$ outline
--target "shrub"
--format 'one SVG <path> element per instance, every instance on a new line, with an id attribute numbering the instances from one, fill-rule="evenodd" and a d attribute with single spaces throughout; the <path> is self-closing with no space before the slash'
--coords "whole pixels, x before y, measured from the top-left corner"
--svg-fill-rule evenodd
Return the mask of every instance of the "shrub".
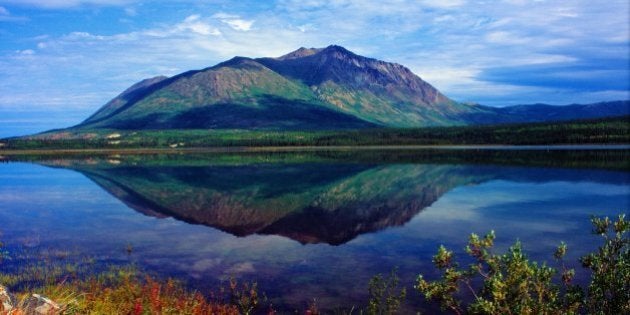
<path id="1" fill-rule="evenodd" d="M 603 237 L 604 243 L 597 251 L 581 258 L 582 265 L 592 271 L 591 283 L 588 287 L 588 295 L 585 302 L 587 311 L 592 314 L 630 314 L 630 240 L 627 235 L 630 230 L 630 221 L 625 220 L 625 215 L 620 215 L 617 221 L 613 222 L 607 218 L 591 218 L 594 228 L 593 233 Z"/>
<path id="2" fill-rule="evenodd" d="M 399 288 L 399 279 L 396 273 L 397 269 L 393 269 L 388 277 L 384 277 L 381 273 L 375 276 L 369 281 L 369 290 L 370 298 L 367 310 L 367 313 L 372 315 L 389 314 L 395 314 L 398 310 L 402 301 L 406 298 L 406 288 Z"/>
<path id="3" fill-rule="evenodd" d="M 554 253 L 554 257 L 561 266 L 560 277 L 555 277 L 559 273 L 558 269 L 529 260 L 518 242 L 509 248 L 507 252 L 501 255 L 492 253 L 495 236 L 492 231 L 482 238 L 472 233 L 465 251 L 476 261 L 465 268 L 461 268 L 454 260 L 453 253 L 441 245 L 433 259 L 433 263 L 442 273 L 441 278 L 435 281 L 428 281 L 421 275 L 417 277 L 415 288 L 428 300 L 438 302 L 443 310 L 449 310 L 456 314 L 577 314 L 586 311 L 593 314 L 630 314 L 630 261 L 628 232 L 630 224 L 621 214 L 616 222 L 612 222 L 607 218 L 591 218 L 595 233 L 604 237 L 604 244 L 596 251 L 582 258 L 583 265 L 592 271 L 591 281 L 587 290 L 571 284 L 575 271 L 566 268 L 562 260 L 567 250 L 566 244 L 561 243 Z M 467 291 L 473 298 L 466 302 L 460 297 Z"/>

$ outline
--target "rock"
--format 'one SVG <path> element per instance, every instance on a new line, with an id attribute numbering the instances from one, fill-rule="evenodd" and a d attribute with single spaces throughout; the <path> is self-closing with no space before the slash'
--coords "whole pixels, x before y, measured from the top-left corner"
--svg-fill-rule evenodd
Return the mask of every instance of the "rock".
<path id="1" fill-rule="evenodd" d="M 18 305 L 17 301 L 14 295 L 10 293 L 6 287 L 0 285 L 0 315 L 22 314 L 27 315 L 46 315 L 63 314 L 64 310 L 64 307 L 49 299 L 38 294 L 32 294 L 32 296 L 24 300 Z"/>
<path id="2" fill-rule="evenodd" d="M 38 294 L 34 294 L 26 300 L 23 304 L 23 308 L 24 314 L 29 315 L 48 315 L 59 314 L 63 313 L 63 309 L 60 305 L 49 299 Z"/>
<path id="3" fill-rule="evenodd" d="M 14 307 L 16 302 L 15 297 L 11 294 L 9 292 L 4 286 L 0 285 L 0 314 L 8 314 Z"/>

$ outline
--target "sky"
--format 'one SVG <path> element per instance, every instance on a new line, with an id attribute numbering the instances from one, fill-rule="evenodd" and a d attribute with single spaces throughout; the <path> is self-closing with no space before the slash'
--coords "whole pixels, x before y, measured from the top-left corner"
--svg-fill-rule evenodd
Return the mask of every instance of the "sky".
<path id="1" fill-rule="evenodd" d="M 630 99 L 630 0 L 600 0 L 509 0 L 483 1 L 461 0 L 330 0 L 246 0 L 234 1 L 212 0 L 0 0 L 0 137 L 19 135 L 77 124 L 136 81 L 159 75 L 171 76 L 187 70 L 204 68 L 238 55 L 250 57 L 280 56 L 301 47 L 323 47 L 333 44 L 341 45 L 358 54 L 404 65 L 454 100 L 496 106 L 537 103 L 557 104 L 584 103 Z"/>

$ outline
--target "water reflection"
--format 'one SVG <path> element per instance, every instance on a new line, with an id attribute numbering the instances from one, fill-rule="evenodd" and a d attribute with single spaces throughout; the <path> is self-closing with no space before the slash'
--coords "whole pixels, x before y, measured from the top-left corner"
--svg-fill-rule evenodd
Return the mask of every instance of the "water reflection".
<path id="1" fill-rule="evenodd" d="M 546 157 L 528 152 L 482 152 L 446 154 L 454 162 L 474 158 L 475 164 L 425 164 L 439 158 L 445 153 L 441 151 L 423 153 L 403 151 L 386 154 L 370 152 L 347 152 L 302 154 L 297 156 L 293 153 L 249 154 L 244 161 L 234 154 L 221 157 L 200 155 L 182 157 L 162 156 L 157 158 L 126 156 L 80 159 L 45 160 L 39 163 L 65 167 L 79 171 L 131 208 L 141 213 L 159 218 L 172 217 L 189 223 L 205 225 L 239 236 L 255 234 L 271 234 L 285 236 L 302 243 L 325 243 L 337 245 L 350 241 L 358 235 L 404 224 L 453 188 L 498 179 L 514 181 L 549 181 L 560 177 L 577 176 L 570 181 L 583 179 L 624 182 L 627 178 L 605 174 L 601 175 L 556 171 L 537 171 L 480 166 L 488 163 L 505 160 L 511 155 L 531 164 L 544 163 Z M 608 158 L 592 160 L 597 167 L 619 168 L 618 160 L 625 155 L 621 152 L 599 152 Z M 548 163 L 558 163 L 563 161 L 555 158 Z M 525 160 L 528 154 L 537 158 Z M 580 157 L 579 152 L 567 157 Z M 417 163 L 399 164 L 410 160 Z"/>
<path id="2" fill-rule="evenodd" d="M 589 214 L 615 214 L 628 209 L 629 180 L 627 151 L 482 151 L 429 151 L 272 153 L 77 157 L 14 157 L 54 168 L 18 163 L 4 164 L 0 173 L 0 217 L 5 240 L 37 239 L 39 246 L 73 248 L 105 262 L 125 261 L 124 246 L 130 242 L 134 247 L 132 261 L 161 274 L 181 277 L 197 289 L 209 288 L 229 276 L 255 279 L 277 307 L 284 309 L 300 308 L 314 297 L 327 307 L 351 307 L 365 302 L 367 282 L 373 274 L 388 272 L 394 265 L 399 267 L 401 277 L 409 286 L 418 272 L 430 272 L 430 257 L 440 243 L 457 250 L 462 248 L 469 232 L 484 233 L 494 228 L 498 235 L 497 246 L 503 247 L 520 238 L 534 259 L 550 259 L 551 250 L 561 239 L 569 244 L 569 261 L 595 246 L 596 240 L 587 235 Z M 420 299 L 416 298 L 408 302 L 416 308 Z"/>

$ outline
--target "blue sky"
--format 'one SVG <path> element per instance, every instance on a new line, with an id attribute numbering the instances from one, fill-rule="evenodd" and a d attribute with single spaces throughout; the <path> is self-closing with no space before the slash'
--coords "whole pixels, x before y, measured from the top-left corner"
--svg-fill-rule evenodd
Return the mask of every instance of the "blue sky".
<path id="1" fill-rule="evenodd" d="M 332 0 L 221 1 L 200 0 L 150 1 L 138 0 L 0 0 L 0 136 L 16 135 L 71 125 L 79 122 L 130 85 L 142 79 L 158 75 L 173 75 L 183 71 L 207 67 L 236 55 L 253 57 L 278 56 L 302 47 L 322 47 L 332 44 L 341 45 L 358 54 L 402 64 L 455 100 L 497 106 L 542 102 L 554 104 L 585 103 L 630 98 L 630 2 L 626 0 L 594 1 L 509 0 L 501 1 L 433 0 Z"/>

